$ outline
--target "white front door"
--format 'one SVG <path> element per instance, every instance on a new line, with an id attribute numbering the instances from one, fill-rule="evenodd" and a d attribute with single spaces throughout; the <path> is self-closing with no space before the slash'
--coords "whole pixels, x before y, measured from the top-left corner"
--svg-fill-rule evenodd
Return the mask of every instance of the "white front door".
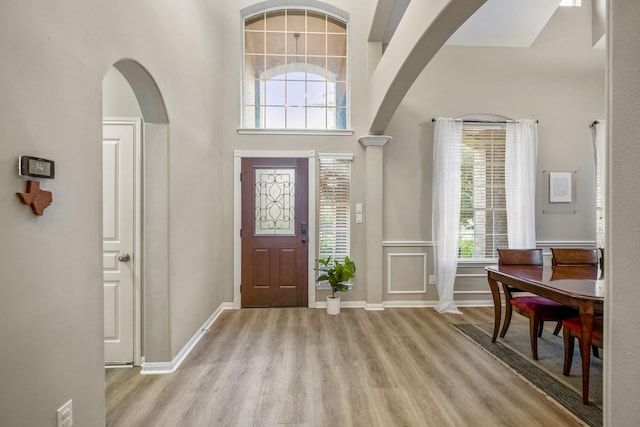
<path id="1" fill-rule="evenodd" d="M 140 121 L 107 120 L 103 121 L 103 247 L 104 289 L 104 330 L 105 364 L 130 364 L 134 362 L 134 298 L 135 294 L 134 283 L 134 257 L 139 256 L 134 251 L 136 239 L 135 233 L 136 197 L 136 163 L 137 143 L 140 130 Z"/>

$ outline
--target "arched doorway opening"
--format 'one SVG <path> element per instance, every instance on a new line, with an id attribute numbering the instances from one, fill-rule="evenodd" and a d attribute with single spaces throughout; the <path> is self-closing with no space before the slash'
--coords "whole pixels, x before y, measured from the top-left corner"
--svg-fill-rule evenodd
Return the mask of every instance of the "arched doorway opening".
<path id="1" fill-rule="evenodd" d="M 141 364 L 151 354 L 153 359 L 162 359 L 169 350 L 169 333 L 168 293 L 169 281 L 168 260 L 169 256 L 168 241 L 168 115 L 162 95 L 153 77 L 140 63 L 130 59 L 124 59 L 115 63 L 103 77 L 103 230 L 105 349 L 105 365 Z"/>

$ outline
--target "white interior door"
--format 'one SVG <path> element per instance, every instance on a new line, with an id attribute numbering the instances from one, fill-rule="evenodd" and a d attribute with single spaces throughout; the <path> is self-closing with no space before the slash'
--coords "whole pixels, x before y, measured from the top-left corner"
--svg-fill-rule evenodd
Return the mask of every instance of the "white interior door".
<path id="1" fill-rule="evenodd" d="M 136 145 L 139 132 L 139 121 L 109 121 L 105 120 L 103 124 L 103 255 L 104 277 L 104 328 L 105 364 L 129 364 L 134 362 L 134 298 L 135 294 L 134 283 L 134 258 L 138 255 L 134 251 L 135 246 L 136 154 Z"/>

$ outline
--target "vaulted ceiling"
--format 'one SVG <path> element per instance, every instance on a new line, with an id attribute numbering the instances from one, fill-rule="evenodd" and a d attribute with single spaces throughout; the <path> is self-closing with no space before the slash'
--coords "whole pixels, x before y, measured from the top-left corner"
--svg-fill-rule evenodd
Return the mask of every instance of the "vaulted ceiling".
<path id="1" fill-rule="evenodd" d="M 448 45 L 504 47 L 528 47 L 532 45 L 559 6 L 561 0 L 489 0 L 456 31 L 446 43 Z M 382 41 L 384 46 L 388 44 L 401 20 L 411 0 L 379 0 L 378 7 L 370 35 L 370 41 Z"/>
<path id="2" fill-rule="evenodd" d="M 373 135 L 382 134 L 395 111 L 411 85 L 439 50 L 447 45 L 452 48 L 459 46 L 487 48 L 515 49 L 512 53 L 519 61 L 531 63 L 535 68 L 544 63 L 547 71 L 555 72 L 568 70 L 584 72 L 603 69 L 602 50 L 591 48 L 604 38 L 606 0 L 582 0 L 583 6 L 578 8 L 559 8 L 560 0 L 400 0 L 378 0 L 369 35 L 370 42 L 382 42 L 383 54 L 371 76 L 370 131 Z"/>

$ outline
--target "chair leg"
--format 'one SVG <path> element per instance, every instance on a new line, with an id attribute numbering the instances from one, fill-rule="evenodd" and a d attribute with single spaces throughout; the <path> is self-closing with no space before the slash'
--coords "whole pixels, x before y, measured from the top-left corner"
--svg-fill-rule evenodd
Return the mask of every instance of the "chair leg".
<path id="1" fill-rule="evenodd" d="M 564 344 L 564 354 L 563 375 L 568 376 L 570 373 L 572 362 L 573 357 L 574 349 L 575 338 L 570 334 L 569 329 L 565 327 L 563 330 Z"/>
<path id="2" fill-rule="evenodd" d="M 560 331 L 562 328 L 562 320 L 559 320 L 557 323 L 553 333 L 553 335 L 558 335 Z"/>
<path id="3" fill-rule="evenodd" d="M 578 341 L 580 352 L 582 368 L 583 404 L 585 405 L 589 405 L 589 385 L 590 377 L 589 373 L 590 369 L 590 352 L 587 351 L 585 358 L 582 352 L 582 340 L 578 337 Z"/>
<path id="4" fill-rule="evenodd" d="M 509 328 L 513 310 L 512 311 L 512 306 L 510 302 L 510 298 L 507 297 L 507 299 L 505 307 L 505 317 L 502 328 L 500 334 L 501 339 L 505 336 L 508 329 Z"/>
<path id="5" fill-rule="evenodd" d="M 544 321 L 540 320 L 539 322 L 538 331 L 538 335 L 536 336 L 541 337 L 542 335 L 542 334 L 544 327 Z"/>
<path id="6" fill-rule="evenodd" d="M 532 354 L 532 360 L 538 360 L 537 343 L 538 334 L 540 326 L 540 322 L 538 318 L 534 316 L 534 317 L 530 318 L 530 335 Z"/>

